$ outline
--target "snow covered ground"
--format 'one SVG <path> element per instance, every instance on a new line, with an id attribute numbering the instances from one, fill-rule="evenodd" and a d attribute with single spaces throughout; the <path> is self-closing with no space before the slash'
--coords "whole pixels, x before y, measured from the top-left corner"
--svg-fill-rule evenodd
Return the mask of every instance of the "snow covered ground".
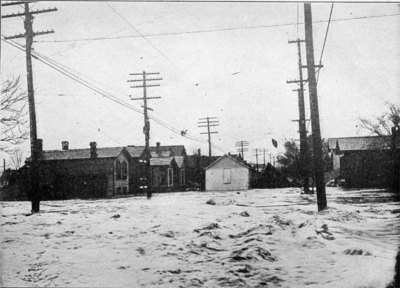
<path id="1" fill-rule="evenodd" d="M 1 286 L 124 287 L 372 287 L 385 287 L 393 280 L 395 259 L 400 242 L 399 203 L 390 199 L 391 194 L 373 190 L 358 190 L 344 191 L 338 188 L 327 188 L 329 210 L 318 213 L 315 196 L 300 195 L 298 189 L 268 189 L 237 192 L 195 192 L 156 194 L 150 201 L 143 197 L 91 200 L 46 201 L 41 203 L 42 213 L 26 217 L 30 209 L 30 202 L 1 202 Z M 209 199 L 213 199 L 216 205 L 205 204 Z"/>

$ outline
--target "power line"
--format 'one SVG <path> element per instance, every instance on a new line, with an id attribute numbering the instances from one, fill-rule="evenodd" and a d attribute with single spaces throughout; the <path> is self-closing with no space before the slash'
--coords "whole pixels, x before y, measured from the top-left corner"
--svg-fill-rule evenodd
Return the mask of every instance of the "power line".
<path id="1" fill-rule="evenodd" d="M 90 41 L 113 40 L 117 39 L 138 38 L 149 37 L 170 36 L 190 34 L 197 34 L 219 32 L 223 32 L 243 30 L 247 30 L 267 28 L 282 27 L 296 25 L 304 24 L 304 22 L 293 22 L 291 23 L 274 24 L 268 25 L 264 25 L 241 27 L 231 27 L 218 29 L 198 30 L 178 32 L 155 33 L 151 34 L 145 34 L 124 36 L 108 37 L 102 37 L 84 38 L 61 40 L 44 40 L 34 41 L 37 43 L 60 43 L 75 42 Z M 390 14 L 374 15 L 354 17 L 344 18 L 331 19 L 330 23 L 331 22 L 336 22 L 358 20 L 372 19 L 376 18 L 391 17 L 400 16 L 400 12 L 395 14 Z M 313 24 L 323 23 L 327 23 L 327 20 L 320 20 L 316 21 L 313 21 Z"/>
<path id="2" fill-rule="evenodd" d="M 138 113 L 143 114 L 141 110 L 123 101 L 90 83 L 68 71 L 61 66 L 64 66 L 37 52 L 33 52 L 35 59 L 52 68 L 67 77 L 75 81 L 89 89 L 105 97 L 114 102 L 134 111 Z M 165 128 L 178 135 L 182 136 L 182 131 L 169 125 L 165 122 L 149 114 L 149 118 L 161 126 Z M 7 40 L 1 39 L 6 43 L 24 52 L 24 46 L 14 41 Z M 207 141 L 198 138 L 186 133 L 184 137 L 190 140 L 195 141 L 201 143 L 206 143 Z M 216 145 L 212 144 L 213 147 L 222 152 L 227 152 L 227 150 Z"/>
<path id="3" fill-rule="evenodd" d="M 137 29 L 125 18 L 108 3 L 106 2 L 105 4 L 111 9 L 125 22 L 142 38 L 154 49 L 160 54 L 172 65 L 178 70 L 181 72 L 184 72 L 158 48 L 151 42 Z"/>
<path id="4" fill-rule="evenodd" d="M 334 3 L 332 3 L 329 17 L 326 31 L 325 36 L 321 53 L 319 61 L 320 66 L 322 62 L 322 59 L 325 47 L 328 34 L 331 21 L 332 14 L 334 6 Z M 317 85 L 318 83 L 320 73 L 320 69 L 316 72 L 318 73 L 317 78 Z"/>

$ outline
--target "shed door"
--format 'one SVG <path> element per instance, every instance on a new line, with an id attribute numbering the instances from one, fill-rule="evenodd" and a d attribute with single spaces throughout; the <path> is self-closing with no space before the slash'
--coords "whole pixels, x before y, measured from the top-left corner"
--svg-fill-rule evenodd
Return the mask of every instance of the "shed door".
<path id="1" fill-rule="evenodd" d="M 231 169 L 224 169 L 223 172 L 223 183 L 226 184 L 230 184 L 231 182 Z"/>

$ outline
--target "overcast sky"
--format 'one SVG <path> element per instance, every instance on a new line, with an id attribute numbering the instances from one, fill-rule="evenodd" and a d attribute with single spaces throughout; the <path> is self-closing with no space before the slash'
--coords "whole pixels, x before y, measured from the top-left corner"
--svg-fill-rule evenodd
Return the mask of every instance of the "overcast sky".
<path id="1" fill-rule="evenodd" d="M 235 141 L 245 140 L 250 142 L 250 149 L 245 158 L 249 160 L 252 149 L 266 148 L 270 154 L 279 152 L 271 145 L 271 138 L 277 139 L 280 149 L 285 139 L 298 139 L 298 123 L 291 120 L 298 118 L 297 93 L 293 92 L 295 84 L 288 85 L 285 81 L 298 78 L 297 47 L 287 41 L 304 37 L 303 4 L 291 3 L 147 3 L 107 2 L 40 2 L 32 5 L 34 10 L 57 6 L 59 11 L 37 15 L 34 21 L 34 31 L 54 29 L 54 34 L 35 37 L 34 50 L 73 70 L 75 74 L 117 98 L 139 109 L 142 103 L 130 100 L 129 96 L 142 97 L 142 89 L 131 89 L 127 79 L 135 79 L 128 73 L 160 72 L 161 86 L 148 89 L 148 96 L 159 96 L 163 98 L 149 101 L 152 115 L 177 131 L 186 130 L 190 137 L 206 141 L 205 128 L 197 128 L 198 118 L 217 117 L 220 125 L 212 136 L 212 142 L 225 152 L 235 152 Z M 400 37 L 400 9 L 398 4 L 351 4 L 335 3 L 322 62 L 324 66 L 319 77 L 318 90 L 322 138 L 369 135 L 358 127 L 360 117 L 373 117 L 385 111 L 385 102 L 400 104 Z M 96 141 L 99 147 L 134 145 L 144 145 L 143 115 L 114 102 L 77 83 L 42 63 L 34 60 L 34 81 L 38 126 L 38 137 L 44 139 L 44 150 L 61 149 L 61 140 L 70 141 L 70 148 L 88 148 L 91 141 Z M 19 75 L 23 80 L 22 84 L 26 87 L 25 53 L 1 41 L 1 80 Z M 207 144 L 185 138 L 151 121 L 151 144 L 184 144 L 189 154 L 198 147 L 207 155 Z M 315 61 L 319 62 L 331 6 L 327 4 L 312 4 L 314 37 Z M 23 33 L 23 18 L 1 19 L 2 36 Z M 2 14 L 24 10 L 20 6 L 2 7 Z M 371 18 L 340 21 L 335 20 L 383 15 Z M 309 115 L 308 88 L 306 94 L 306 114 Z M 22 148 L 29 157 L 29 140 Z M 213 155 L 224 154 L 213 147 Z M 24 44 L 24 40 L 19 38 L 18 43 Z"/>

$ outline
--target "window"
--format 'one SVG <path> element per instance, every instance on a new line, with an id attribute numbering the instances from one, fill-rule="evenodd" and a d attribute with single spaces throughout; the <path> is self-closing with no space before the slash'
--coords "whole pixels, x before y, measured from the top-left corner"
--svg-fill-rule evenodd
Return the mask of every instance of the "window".
<path id="1" fill-rule="evenodd" d="M 116 179 L 119 180 L 121 179 L 121 164 L 117 159 L 116 166 Z"/>
<path id="2" fill-rule="evenodd" d="M 231 182 L 231 169 L 223 169 L 223 183 L 226 184 L 230 184 Z"/>
<path id="3" fill-rule="evenodd" d="M 185 184 L 185 169 L 181 169 L 180 172 L 180 184 L 183 185 Z"/>
<path id="4" fill-rule="evenodd" d="M 127 178 L 127 164 L 124 160 L 122 163 L 121 171 L 121 175 L 122 173 L 121 178 L 122 180 L 126 180 Z"/>
<path id="5" fill-rule="evenodd" d="M 173 170 L 172 168 L 168 168 L 168 187 L 174 186 L 173 185 Z"/>
<path id="6" fill-rule="evenodd" d="M 118 159 L 116 162 L 116 180 L 127 180 L 128 168 L 127 162 L 123 161 L 121 163 Z"/>

